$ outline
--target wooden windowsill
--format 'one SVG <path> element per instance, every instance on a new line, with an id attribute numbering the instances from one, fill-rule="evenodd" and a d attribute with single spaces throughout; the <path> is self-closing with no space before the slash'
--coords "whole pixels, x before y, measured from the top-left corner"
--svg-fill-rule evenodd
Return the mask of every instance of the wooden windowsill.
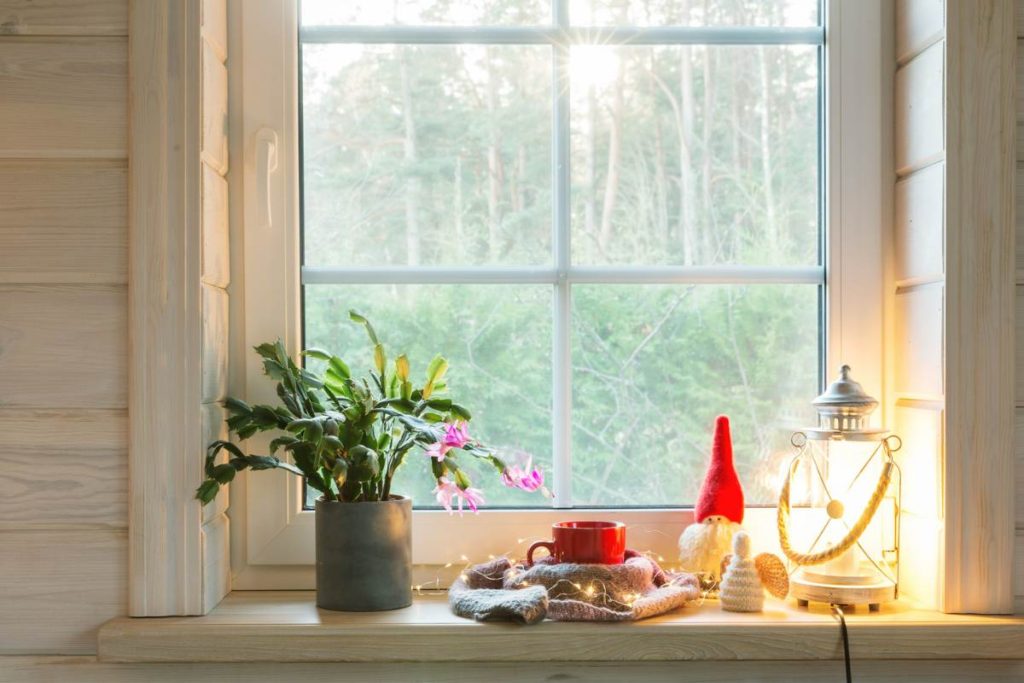
<path id="1" fill-rule="evenodd" d="M 444 593 L 422 593 L 408 609 L 375 613 L 342 613 L 317 610 L 311 591 L 244 591 L 231 593 L 211 614 L 202 617 L 118 618 L 106 623 L 99 632 L 99 660 L 114 662 L 428 662 L 573 661 L 766 660 L 819 660 L 843 657 L 838 623 L 823 606 L 800 609 L 791 601 L 767 600 L 763 613 L 739 614 L 722 611 L 716 600 L 636 623 L 570 623 L 546 621 L 531 627 L 506 623 L 479 623 L 451 615 Z M 916 610 L 897 603 L 870 614 L 865 608 L 847 616 L 852 656 L 856 659 L 1024 659 L 1024 617 L 952 615 Z"/>

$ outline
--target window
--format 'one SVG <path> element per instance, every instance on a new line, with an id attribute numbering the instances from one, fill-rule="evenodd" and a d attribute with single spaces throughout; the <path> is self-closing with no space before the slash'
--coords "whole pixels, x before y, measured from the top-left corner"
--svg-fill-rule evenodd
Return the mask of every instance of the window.
<path id="1" fill-rule="evenodd" d="M 292 350 L 303 344 L 328 347 L 358 367 L 370 367 L 370 348 L 346 312 L 353 307 L 372 318 L 392 352 L 407 352 L 420 371 L 437 349 L 450 358 L 452 394 L 474 409 L 473 434 L 507 454 L 521 453 L 544 465 L 554 502 L 504 490 L 489 473 L 476 478 L 496 510 L 463 520 L 421 507 L 416 514 L 413 549 L 418 563 L 448 563 L 464 552 L 509 552 L 489 536 L 540 536 L 557 512 L 523 509 L 541 504 L 584 509 L 610 507 L 669 552 L 703 475 L 714 415 L 730 413 L 738 467 L 750 505 L 773 505 L 791 430 L 809 419 L 824 367 L 849 361 L 870 386 L 881 386 L 881 189 L 880 54 L 864 58 L 864 41 L 878 42 L 879 25 L 859 3 L 844 3 L 812 0 L 555 0 L 426 0 L 395 3 L 255 0 L 243 12 L 241 132 L 244 143 L 245 345 L 280 336 Z M 312 560 L 312 526 L 302 487 L 274 474 L 245 480 L 245 514 L 247 564 L 307 564 Z M 421 504 L 433 502 L 426 468 L 406 465 L 398 486 Z M 254 360 L 246 357 L 246 392 L 251 400 L 273 400 Z M 240 586 L 287 587 L 288 581 L 270 580 Z M 844 40 L 853 56 L 840 60 Z"/>
<path id="2" fill-rule="evenodd" d="M 395 352 L 406 352 L 423 367 L 438 348 L 451 359 L 451 391 L 474 410 L 473 432 L 503 453 L 542 462 L 559 507 L 692 505 L 702 478 L 713 418 L 719 412 L 731 413 L 739 468 L 752 503 L 770 503 L 790 432 L 802 419 L 819 382 L 821 251 L 819 110 L 821 46 L 817 0 L 682 3 L 677 1 L 540 3 L 517 0 L 354 3 L 302 0 L 300 25 L 303 320 L 306 344 L 335 350 L 364 368 L 372 365 L 369 346 L 345 313 L 353 307 L 370 316 Z M 412 463 L 400 470 L 398 486 L 421 505 L 432 503 L 430 470 Z M 482 467 L 478 478 L 492 505 L 544 505 L 543 499 L 493 485 L 493 474 Z"/>

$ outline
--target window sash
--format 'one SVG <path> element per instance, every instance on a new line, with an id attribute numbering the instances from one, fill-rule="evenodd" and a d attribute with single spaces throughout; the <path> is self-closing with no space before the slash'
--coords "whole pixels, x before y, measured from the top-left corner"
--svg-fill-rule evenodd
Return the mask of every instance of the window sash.
<path id="1" fill-rule="evenodd" d="M 297 92 L 297 0 L 246 0 L 244 12 L 232 4 L 232 20 L 240 39 L 231 42 L 234 83 L 230 93 L 231 147 L 236 172 L 229 175 L 232 188 L 232 239 L 240 248 L 241 271 L 233 284 L 244 291 L 232 331 L 232 354 L 239 366 L 231 380 L 231 393 L 255 402 L 276 400 L 250 347 L 265 340 L 280 337 L 294 354 L 299 350 L 300 265 L 298 237 L 297 136 L 297 99 L 267 94 Z M 884 87 L 884 34 L 891 20 L 872 3 L 824 0 L 821 18 L 826 38 L 821 54 L 824 95 L 820 124 L 823 129 L 822 266 L 810 267 L 823 275 L 822 297 L 827 303 L 823 345 L 828 368 L 850 362 L 867 388 L 883 387 L 883 236 L 888 219 L 886 161 L 889 150 L 883 119 L 892 94 Z M 235 479 L 230 506 L 233 585 L 235 589 L 293 589 L 313 587 L 313 512 L 303 510 L 302 482 L 276 471 Z M 413 558 L 417 565 L 460 565 L 460 556 L 445 544 L 433 545 L 439 537 L 472 543 L 474 559 L 482 553 L 514 550 L 508 547 L 485 550 L 498 534 L 540 537 L 558 511 L 547 509 L 491 511 L 459 518 L 429 510 L 414 511 Z M 645 525 L 649 531 L 633 541 L 672 558 L 677 534 L 692 518 L 690 510 L 616 510 L 615 515 L 632 525 Z M 750 509 L 747 524 L 759 529 L 757 519 L 773 517 L 770 509 Z M 464 268 L 445 268 L 443 273 L 409 275 L 427 278 L 456 278 Z M 537 278 L 550 278 L 556 263 L 531 269 Z M 571 514 L 583 520 L 593 513 L 605 519 L 610 512 L 577 509 Z M 771 519 L 766 520 L 761 538 L 771 544 Z M 573 277 L 589 277 L 588 268 L 573 267 Z M 346 268 L 344 278 L 364 278 L 355 268 Z M 505 275 L 500 268 L 485 268 L 499 282 Z M 440 570 L 431 566 L 422 582 L 433 580 Z M 241 281 L 242 273 L 259 273 Z M 262 445 L 249 443 L 254 452 Z"/>
<path id="2" fill-rule="evenodd" d="M 577 27 L 569 21 L 568 0 L 554 0 L 551 26 L 500 27 L 490 26 L 299 26 L 299 45 L 328 43 L 387 44 L 536 44 L 552 46 L 552 235 L 553 266 L 525 267 L 301 267 L 302 287 L 326 284 L 548 284 L 553 286 L 552 365 L 552 477 L 553 507 L 573 508 L 572 455 L 572 367 L 571 360 L 572 286 L 576 284 L 803 284 L 825 286 L 824 266 L 599 266 L 574 266 L 571 253 L 569 61 L 571 47 L 581 45 L 619 46 L 626 45 L 814 45 L 821 49 L 825 42 L 825 27 L 746 27 L 724 26 L 673 27 Z M 822 194 L 824 157 L 823 148 L 819 146 L 818 193 Z M 819 321 L 819 334 L 825 333 L 823 320 Z M 824 221 L 819 217 L 819 241 Z M 819 69 L 819 84 L 826 75 Z M 819 115 L 819 131 L 824 129 Z M 820 99 L 825 89 L 819 87 Z"/>

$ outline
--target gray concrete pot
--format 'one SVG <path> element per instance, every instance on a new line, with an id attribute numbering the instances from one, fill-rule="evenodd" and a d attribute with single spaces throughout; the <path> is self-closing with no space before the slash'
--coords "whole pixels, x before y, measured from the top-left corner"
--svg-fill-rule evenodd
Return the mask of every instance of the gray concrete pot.
<path id="1" fill-rule="evenodd" d="M 347 503 L 318 499 L 315 506 L 317 606 L 324 609 L 343 611 L 382 611 L 407 607 L 412 603 L 411 499 L 394 496 L 390 501 Z"/>

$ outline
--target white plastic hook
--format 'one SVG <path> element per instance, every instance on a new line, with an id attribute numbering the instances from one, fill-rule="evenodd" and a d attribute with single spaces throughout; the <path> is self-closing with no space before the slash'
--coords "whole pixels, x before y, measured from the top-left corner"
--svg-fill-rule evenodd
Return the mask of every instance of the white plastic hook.
<path id="1" fill-rule="evenodd" d="M 273 129 L 265 127 L 257 131 L 255 135 L 256 176 L 257 205 L 261 209 L 260 225 L 268 228 L 272 226 L 272 210 L 271 173 L 277 169 L 277 154 L 278 136 Z"/>

